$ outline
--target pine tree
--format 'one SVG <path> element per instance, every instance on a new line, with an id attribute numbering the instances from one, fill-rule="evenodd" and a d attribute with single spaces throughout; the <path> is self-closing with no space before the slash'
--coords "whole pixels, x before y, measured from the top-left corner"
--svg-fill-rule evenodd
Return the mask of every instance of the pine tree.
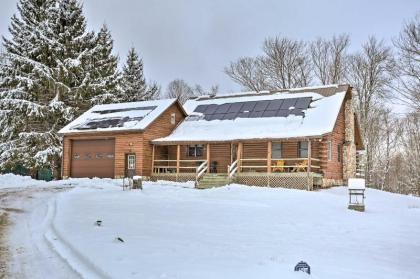
<path id="1" fill-rule="evenodd" d="M 81 4 L 76 0 L 20 0 L 18 7 L 19 16 L 13 16 L 10 28 L 11 40 L 4 39 L 6 61 L 0 64 L 0 170 L 12 166 L 21 165 L 33 170 L 43 167 L 48 167 L 59 170 L 61 158 L 61 139 L 56 135 L 59 129 L 96 103 L 108 102 L 117 100 L 118 95 L 112 92 L 118 89 L 117 57 L 112 56 L 112 40 L 107 28 L 103 27 L 97 35 L 86 30 L 86 22 Z"/>
<path id="2" fill-rule="evenodd" d="M 120 93 L 119 83 L 120 81 L 120 74 L 118 70 L 118 57 L 112 54 L 113 48 L 113 41 L 108 27 L 104 24 L 97 35 L 95 42 L 96 42 L 93 57 L 93 80 L 90 85 L 95 91 L 93 102 L 97 103 L 118 102 Z"/>
<path id="3" fill-rule="evenodd" d="M 60 154 L 59 139 L 54 132 L 55 126 L 48 121 L 55 112 L 67 117 L 70 112 L 59 103 L 54 101 L 56 96 L 49 89 L 52 79 L 51 62 L 51 50 L 45 27 L 52 6 L 55 1 L 43 0 L 21 0 L 17 7 L 21 17 L 14 15 L 9 29 L 12 36 L 10 40 L 3 38 L 6 58 L 0 66 L 1 79 L 0 90 L 0 168 L 12 167 L 18 164 L 29 167 L 46 165 L 47 161 L 56 162 Z"/>
<path id="4" fill-rule="evenodd" d="M 159 90 L 159 88 L 156 83 L 155 83 L 150 86 L 147 86 L 143 71 L 143 62 L 136 52 L 134 48 L 130 48 L 125 65 L 123 66 L 122 83 L 122 95 L 120 99 L 122 101 L 130 102 L 137 101 L 150 100 L 156 97 Z"/>

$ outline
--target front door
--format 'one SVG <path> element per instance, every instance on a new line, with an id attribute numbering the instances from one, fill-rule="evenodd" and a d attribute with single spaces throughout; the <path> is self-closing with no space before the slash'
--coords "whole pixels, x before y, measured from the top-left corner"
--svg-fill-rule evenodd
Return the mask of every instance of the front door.
<path id="1" fill-rule="evenodd" d="M 136 175 L 135 171 L 136 167 L 136 155 L 134 154 L 126 154 L 125 163 L 125 177 L 128 177 L 132 178 L 135 174 Z"/>

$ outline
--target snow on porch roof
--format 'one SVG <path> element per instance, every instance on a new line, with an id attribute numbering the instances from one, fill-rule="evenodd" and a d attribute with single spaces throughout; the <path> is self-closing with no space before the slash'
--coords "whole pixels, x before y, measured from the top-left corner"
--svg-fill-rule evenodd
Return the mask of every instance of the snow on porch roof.
<path id="1" fill-rule="evenodd" d="M 187 102 L 184 107 L 189 115 L 169 136 L 157 139 L 152 142 L 159 144 L 182 142 L 190 142 L 223 141 L 261 139 L 276 139 L 320 136 L 327 133 L 332 132 L 342 104 L 345 97 L 346 91 L 342 91 L 327 95 L 311 92 L 310 88 L 305 88 L 305 92 L 277 92 L 266 94 L 252 94 L 225 96 L 218 98 L 198 98 Z M 239 102 L 243 104 L 240 109 L 235 108 L 234 111 L 239 110 L 234 117 L 228 117 L 229 109 Z M 253 111 L 258 103 L 263 109 L 263 113 Z M 223 107 L 229 107 L 227 113 L 222 116 L 216 112 L 223 111 Z M 305 104 L 304 100 L 310 100 L 307 106 L 294 107 L 299 103 Z M 247 111 L 242 108 L 249 108 L 254 101 L 255 107 Z M 277 110 L 267 111 L 276 107 L 273 103 L 277 103 Z M 284 104 L 294 103 L 286 108 Z M 207 112 L 214 113 L 208 117 Z"/>
<path id="2" fill-rule="evenodd" d="M 122 103 L 114 104 L 96 105 L 87 111 L 67 125 L 57 133 L 61 134 L 92 132 L 101 131 L 120 131 L 143 130 L 167 109 L 171 105 L 176 102 L 176 99 L 165 99 L 161 100 L 157 100 L 137 102 Z"/>

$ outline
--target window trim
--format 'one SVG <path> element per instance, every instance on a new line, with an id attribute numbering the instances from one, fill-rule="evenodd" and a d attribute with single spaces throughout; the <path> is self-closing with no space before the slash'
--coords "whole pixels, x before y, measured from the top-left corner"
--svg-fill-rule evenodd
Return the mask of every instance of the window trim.
<path id="1" fill-rule="evenodd" d="M 177 124 L 176 123 L 176 113 L 171 113 L 170 119 L 170 123 L 173 125 Z"/>
<path id="2" fill-rule="evenodd" d="M 282 142 L 272 142 L 271 149 L 271 159 L 281 159 L 283 158 L 283 151 Z M 274 157 L 274 147 L 275 145 L 280 146 L 279 152 L 280 150 L 280 156 L 277 158 L 278 157 Z"/>
<path id="3" fill-rule="evenodd" d="M 136 167 L 136 155 L 134 154 L 127 154 L 127 170 L 134 170 Z"/>
<path id="4" fill-rule="evenodd" d="M 328 161 L 332 161 L 332 142 L 331 140 L 327 142 L 327 159 Z"/>
<path id="5" fill-rule="evenodd" d="M 309 153 L 308 154 L 309 150 L 309 146 L 307 141 L 299 141 L 298 144 L 298 158 L 307 158 Z M 302 151 L 306 151 L 306 156 L 302 156 Z M 304 148 L 302 148 L 302 143 L 305 143 L 306 145 L 306 147 Z"/>
<path id="6" fill-rule="evenodd" d="M 200 144 L 196 144 L 194 145 L 188 145 L 187 148 L 187 156 L 190 157 L 202 157 L 204 154 L 204 145 Z M 190 150 L 194 149 L 192 150 L 194 150 L 193 154 L 190 154 Z M 201 149 L 201 153 L 197 151 Z"/>

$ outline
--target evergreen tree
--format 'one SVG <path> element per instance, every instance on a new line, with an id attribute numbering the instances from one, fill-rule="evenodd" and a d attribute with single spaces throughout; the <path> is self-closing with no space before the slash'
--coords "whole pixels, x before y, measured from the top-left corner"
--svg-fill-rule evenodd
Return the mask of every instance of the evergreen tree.
<path id="1" fill-rule="evenodd" d="M 54 94 L 49 89 L 52 81 L 51 60 L 51 48 L 49 44 L 49 39 L 46 35 L 46 24 L 54 1 L 44 0 L 21 0 L 17 7 L 21 17 L 14 15 L 9 29 L 12 36 L 10 40 L 3 38 L 6 58 L 0 66 L 1 79 L 0 90 L 0 168 L 11 167 L 20 164 L 27 167 L 42 166 L 49 162 L 57 162 L 60 154 L 60 141 L 54 131 L 55 125 L 49 121 L 56 112 L 66 118 L 71 112 L 64 108 L 55 98 Z"/>
<path id="2" fill-rule="evenodd" d="M 112 40 L 107 28 L 103 27 L 97 35 L 86 30 L 86 22 L 81 4 L 76 0 L 20 0 L 18 7 L 19 16 L 14 15 L 9 29 L 12 36 L 9 40 L 3 38 L 6 58 L 0 67 L 0 169 L 21 165 L 33 170 L 42 167 L 50 167 L 59 171 L 61 158 L 61 140 L 57 133 L 59 129 L 89 108 L 94 104 L 118 100 L 118 94 L 113 93 L 118 87 L 117 57 L 112 56 Z"/>
<path id="3" fill-rule="evenodd" d="M 143 62 L 136 52 L 134 48 L 130 48 L 125 65 L 123 66 L 122 83 L 122 90 L 121 101 L 131 102 L 136 101 L 150 100 L 156 97 L 157 93 L 159 92 L 159 88 L 156 83 L 155 83 L 150 86 L 147 86 L 143 71 Z"/>
<path id="4" fill-rule="evenodd" d="M 117 68 L 118 66 L 118 57 L 112 54 L 113 48 L 113 40 L 109 30 L 106 25 L 103 25 L 96 37 L 96 42 L 93 57 L 93 79 L 91 86 L 95 91 L 94 103 L 118 102 L 120 94 L 119 81 L 120 83 L 120 74 Z"/>

